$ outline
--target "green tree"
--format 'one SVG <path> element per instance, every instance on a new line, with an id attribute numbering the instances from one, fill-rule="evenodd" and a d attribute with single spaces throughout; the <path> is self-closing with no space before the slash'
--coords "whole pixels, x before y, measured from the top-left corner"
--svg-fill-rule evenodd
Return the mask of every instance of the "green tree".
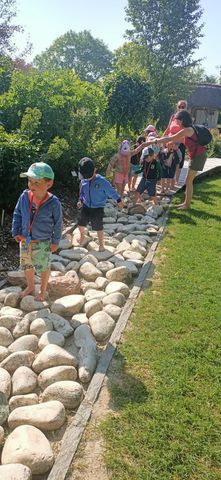
<path id="1" fill-rule="evenodd" d="M 105 114 L 108 121 L 111 126 L 116 126 L 116 137 L 119 136 L 121 127 L 125 128 L 129 127 L 136 132 L 138 132 L 147 116 L 147 112 L 150 99 L 150 89 L 148 83 L 137 76 L 128 75 L 120 72 L 112 74 L 106 81 L 104 88 L 105 93 L 107 96 L 107 104 Z"/>
<path id="2" fill-rule="evenodd" d="M 61 69 L 73 69 L 79 77 L 83 80 L 94 82 L 111 71 L 112 67 L 113 55 L 102 40 L 93 37 L 89 31 L 85 30 L 78 33 L 71 30 L 55 40 L 53 44 L 44 52 L 36 57 L 33 64 L 40 70 Z"/>
<path id="3" fill-rule="evenodd" d="M 170 113 L 172 104 L 181 96 L 184 97 L 191 91 L 191 68 L 200 61 L 193 60 L 193 54 L 198 47 L 201 36 L 202 24 L 198 24 L 202 14 L 199 0 L 128 0 L 127 17 L 128 21 L 132 24 L 132 28 L 126 32 L 128 37 L 136 43 L 146 47 L 146 63 L 150 76 L 153 95 L 153 113 L 155 118 L 160 117 L 161 123 L 165 123 L 166 119 Z"/>
<path id="4" fill-rule="evenodd" d="M 21 126 L 20 130 L 22 134 L 26 135 L 28 139 L 32 139 L 35 135 L 40 125 L 42 114 L 38 108 L 33 108 L 27 107 L 22 118 L 21 122 Z"/>

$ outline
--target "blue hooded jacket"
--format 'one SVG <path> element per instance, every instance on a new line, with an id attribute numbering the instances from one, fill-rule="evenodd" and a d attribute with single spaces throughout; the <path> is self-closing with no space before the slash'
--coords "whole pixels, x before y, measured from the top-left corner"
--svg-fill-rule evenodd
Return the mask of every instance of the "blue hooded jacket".
<path id="1" fill-rule="evenodd" d="M 121 198 L 115 189 L 111 186 L 110 182 L 100 175 L 96 174 L 92 180 L 85 179 L 81 181 L 80 192 L 79 198 L 85 205 L 91 208 L 97 208 L 104 207 L 108 198 L 111 198 L 115 200 L 119 203 L 121 200 Z"/>
<path id="2" fill-rule="evenodd" d="M 45 241 L 48 240 L 53 244 L 59 244 L 62 232 L 62 209 L 60 201 L 56 196 L 51 194 L 51 196 L 43 203 L 35 214 L 32 226 L 31 235 L 33 240 Z M 13 214 L 12 231 L 13 238 L 14 236 L 21 235 L 27 238 L 29 233 L 30 217 L 30 203 L 28 195 L 28 190 L 25 190 L 19 198 Z"/>

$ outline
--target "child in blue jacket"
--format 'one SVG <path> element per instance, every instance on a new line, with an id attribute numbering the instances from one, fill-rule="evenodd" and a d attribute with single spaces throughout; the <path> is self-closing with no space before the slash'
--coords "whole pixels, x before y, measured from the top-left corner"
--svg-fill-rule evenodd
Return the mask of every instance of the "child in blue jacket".
<path id="1" fill-rule="evenodd" d="M 100 175 L 96 173 L 96 170 L 93 161 L 87 157 L 83 157 L 79 163 L 79 171 L 84 180 L 81 180 L 78 208 L 82 207 L 80 210 L 80 217 L 78 223 L 80 234 L 79 244 L 83 246 L 85 237 L 85 228 L 90 221 L 91 223 L 92 229 L 97 232 L 99 244 L 99 251 L 104 251 L 104 237 L 103 224 L 104 208 L 108 198 L 113 198 L 117 203 L 120 208 L 123 208 L 123 204 L 120 196 L 115 189 L 111 186 L 110 182 Z"/>
<path id="2" fill-rule="evenodd" d="M 14 211 L 12 227 L 12 234 L 15 239 L 20 245 L 20 266 L 24 271 L 27 283 L 27 287 L 21 294 L 21 299 L 25 296 L 34 294 L 35 288 L 35 270 L 41 274 L 41 285 L 39 293 L 35 299 L 42 302 L 45 298 L 50 271 L 51 253 L 56 251 L 61 238 L 62 228 L 62 211 L 60 202 L 56 196 L 47 191 L 53 186 L 54 172 L 50 166 L 42 162 L 38 162 L 31 165 L 26 173 L 20 173 L 20 177 L 28 177 L 28 184 L 29 190 L 24 190 L 19 199 Z"/>

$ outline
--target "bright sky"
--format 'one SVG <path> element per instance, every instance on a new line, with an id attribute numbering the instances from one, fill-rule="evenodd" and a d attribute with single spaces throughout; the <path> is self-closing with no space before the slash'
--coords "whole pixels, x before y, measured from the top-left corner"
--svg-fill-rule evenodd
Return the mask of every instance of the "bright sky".
<path id="1" fill-rule="evenodd" d="M 29 35 L 30 40 L 33 45 L 31 58 L 49 47 L 55 39 L 66 32 L 71 29 L 77 32 L 84 30 L 90 30 L 92 35 L 97 38 L 102 39 L 112 51 L 123 44 L 125 31 L 128 27 L 128 23 L 125 20 L 125 8 L 128 0 L 17 0 L 18 13 L 16 21 L 25 27 L 25 34 L 19 35 L 16 39 L 17 46 L 22 49 Z M 204 14 L 202 19 L 205 24 L 203 31 L 204 37 L 201 41 L 200 49 L 196 53 L 196 58 L 200 58 L 204 57 L 203 66 L 208 74 L 218 74 L 216 67 L 221 65 L 220 32 L 221 10 L 221 0 L 201 0 L 201 5 L 204 10 Z"/>

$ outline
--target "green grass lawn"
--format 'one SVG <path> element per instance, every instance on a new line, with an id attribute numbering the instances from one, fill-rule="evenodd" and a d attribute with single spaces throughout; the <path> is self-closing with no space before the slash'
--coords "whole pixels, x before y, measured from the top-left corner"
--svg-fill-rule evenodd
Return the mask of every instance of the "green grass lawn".
<path id="1" fill-rule="evenodd" d="M 106 444 L 106 461 L 112 480 L 221 480 L 221 178 L 212 177 L 196 184 L 193 204 L 190 211 L 177 211 L 172 209 L 164 238 L 159 247 L 157 254 L 157 264 L 151 287 L 143 292 L 136 306 L 130 325 L 118 350 L 115 360 L 118 366 L 115 380 L 111 382 L 111 397 L 115 410 L 101 425 Z M 183 194 L 175 199 L 176 204 L 183 198 Z"/>

